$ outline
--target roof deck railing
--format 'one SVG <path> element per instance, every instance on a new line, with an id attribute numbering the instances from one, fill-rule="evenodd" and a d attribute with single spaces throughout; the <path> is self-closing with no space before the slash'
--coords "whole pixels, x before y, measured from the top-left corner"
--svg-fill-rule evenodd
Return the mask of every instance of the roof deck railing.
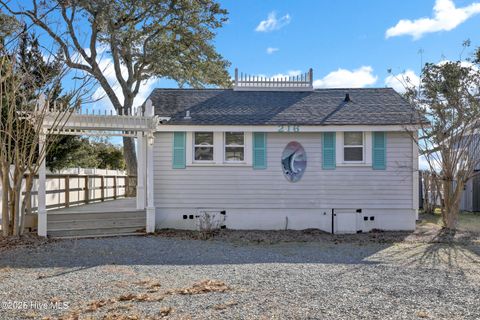
<path id="1" fill-rule="evenodd" d="M 235 70 L 234 89 L 236 91 L 313 91 L 313 70 L 310 68 L 308 72 L 296 76 L 280 77 L 271 77 L 271 78 L 260 76 L 250 75 L 242 73 L 239 74 L 237 67 Z"/>

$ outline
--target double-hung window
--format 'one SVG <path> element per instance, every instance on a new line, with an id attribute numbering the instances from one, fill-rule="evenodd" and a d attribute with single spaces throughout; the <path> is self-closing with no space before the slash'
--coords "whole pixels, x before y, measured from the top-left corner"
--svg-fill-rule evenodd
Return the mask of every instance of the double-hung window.
<path id="1" fill-rule="evenodd" d="M 245 138 L 243 132 L 225 132 L 225 162 L 243 162 L 245 155 Z"/>
<path id="2" fill-rule="evenodd" d="M 194 161 L 214 161 L 214 136 L 213 132 L 195 132 L 194 137 Z"/>
<path id="3" fill-rule="evenodd" d="M 344 162 L 360 163 L 364 161 L 364 136 L 363 132 L 344 132 L 344 153 L 343 151 L 344 157 Z"/>

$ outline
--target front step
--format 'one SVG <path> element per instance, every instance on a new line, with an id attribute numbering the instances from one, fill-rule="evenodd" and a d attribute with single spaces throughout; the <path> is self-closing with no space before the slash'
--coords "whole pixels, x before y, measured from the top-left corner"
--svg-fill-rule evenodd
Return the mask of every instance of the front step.
<path id="1" fill-rule="evenodd" d="M 146 215 L 145 211 L 134 211 L 130 212 L 104 213 L 84 213 L 52 214 L 48 214 L 47 219 L 47 236 L 54 238 L 68 238 L 91 237 L 107 236 L 130 235 L 145 234 L 146 219 Z"/>
<path id="2" fill-rule="evenodd" d="M 124 233 L 118 234 L 112 233 L 112 234 L 92 235 L 87 235 L 67 236 L 58 236 L 52 237 L 50 238 L 57 239 L 77 239 L 96 238 L 105 238 L 110 237 L 129 236 L 145 236 L 145 232 L 135 232 L 133 233 Z"/>
<path id="3" fill-rule="evenodd" d="M 94 237 L 106 235 L 127 235 L 140 233 L 144 233 L 145 226 L 134 226 L 132 227 L 108 228 L 83 229 L 78 228 L 74 229 L 66 229 L 48 230 L 47 233 L 48 236 L 53 238 L 62 237 Z"/>
<path id="4" fill-rule="evenodd" d="M 84 220 L 93 220 L 91 219 L 100 220 L 107 220 L 127 218 L 144 218 L 146 214 L 144 210 L 137 210 L 133 211 L 109 212 L 98 212 L 88 213 L 82 212 L 60 213 L 48 213 L 47 221 L 61 221 Z"/>
<path id="5" fill-rule="evenodd" d="M 140 218 L 121 218 L 113 220 L 101 219 L 78 220 L 60 221 L 47 221 L 48 230 L 69 229 L 88 229 L 105 228 L 120 227 L 141 226 L 145 227 L 146 221 L 146 217 Z"/>

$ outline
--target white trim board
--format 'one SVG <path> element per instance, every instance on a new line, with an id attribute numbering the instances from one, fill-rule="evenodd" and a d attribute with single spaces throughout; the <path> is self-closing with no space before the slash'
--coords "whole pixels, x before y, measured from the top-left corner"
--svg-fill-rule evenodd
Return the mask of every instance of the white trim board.
<path id="1" fill-rule="evenodd" d="M 156 129 L 157 132 L 223 132 L 231 131 L 246 132 L 267 132 L 290 133 L 315 132 L 364 131 L 362 132 L 387 131 L 417 131 L 419 126 L 387 125 L 344 125 L 322 126 L 283 125 L 277 125 L 248 126 L 234 125 L 230 126 L 226 125 L 159 125 Z"/>

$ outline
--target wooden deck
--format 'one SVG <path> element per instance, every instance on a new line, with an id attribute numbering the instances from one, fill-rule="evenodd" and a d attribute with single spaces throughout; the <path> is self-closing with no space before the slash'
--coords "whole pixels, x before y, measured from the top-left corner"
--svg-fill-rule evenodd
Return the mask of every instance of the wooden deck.
<path id="1" fill-rule="evenodd" d="M 122 199 L 112 200 L 103 202 L 99 202 L 68 207 L 69 208 L 65 208 L 50 210 L 48 211 L 48 215 L 55 214 L 84 213 L 111 213 L 129 211 L 137 211 L 136 206 L 136 198 L 124 198 Z"/>
<path id="2" fill-rule="evenodd" d="M 128 235 L 144 234 L 146 223 L 146 211 L 136 209 L 136 202 L 135 198 L 125 198 L 116 200 L 101 202 L 47 211 L 47 236 L 57 238 L 67 238 L 90 237 Z"/>

